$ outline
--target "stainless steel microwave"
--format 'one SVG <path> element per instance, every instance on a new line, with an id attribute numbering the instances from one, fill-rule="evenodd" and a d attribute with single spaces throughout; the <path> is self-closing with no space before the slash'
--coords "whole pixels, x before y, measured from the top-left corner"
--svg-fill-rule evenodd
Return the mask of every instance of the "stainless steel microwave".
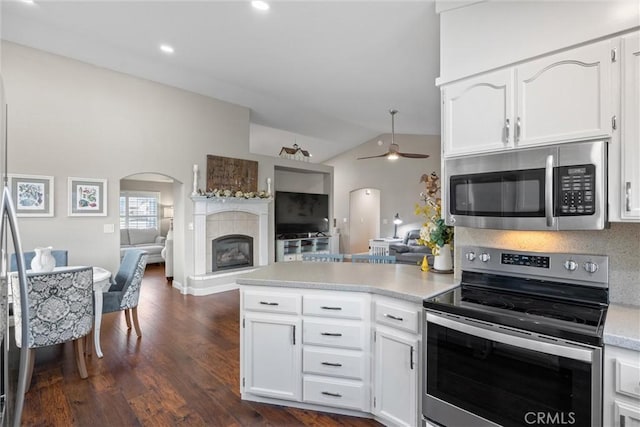
<path id="1" fill-rule="evenodd" d="M 597 230 L 607 227 L 607 141 L 592 141 L 553 145 L 535 148 L 465 157 L 446 159 L 443 166 L 445 178 L 442 191 L 443 213 L 448 225 L 479 228 L 522 230 Z"/>

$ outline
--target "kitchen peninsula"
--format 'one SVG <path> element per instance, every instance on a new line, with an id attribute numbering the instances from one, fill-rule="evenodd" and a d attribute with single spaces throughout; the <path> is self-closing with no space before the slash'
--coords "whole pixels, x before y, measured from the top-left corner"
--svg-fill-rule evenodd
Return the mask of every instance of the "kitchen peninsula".
<path id="1" fill-rule="evenodd" d="M 423 272 L 415 265 L 295 262 L 275 263 L 238 278 L 241 295 L 241 391 L 242 399 L 373 418 L 389 425 L 418 425 L 421 368 L 422 314 L 422 300 L 456 287 L 459 281 L 454 276 Z"/>

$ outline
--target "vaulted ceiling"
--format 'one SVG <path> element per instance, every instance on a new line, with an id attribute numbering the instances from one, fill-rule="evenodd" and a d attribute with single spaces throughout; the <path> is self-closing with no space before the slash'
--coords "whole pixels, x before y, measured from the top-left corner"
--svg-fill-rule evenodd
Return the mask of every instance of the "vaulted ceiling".
<path id="1" fill-rule="evenodd" d="M 249 1 L 45 1 L 30 4 L 22 1 L 3 1 L 1 33 L 3 39 L 245 106 L 251 109 L 251 150 L 259 154 L 277 155 L 280 146 L 296 143 L 314 154 L 313 161 L 322 161 L 390 130 L 389 107 L 397 108 L 396 133 L 440 134 L 439 92 L 434 84 L 439 68 L 439 23 L 432 0 L 412 1 L 272 1 L 270 10 L 263 13 L 252 8 Z M 158 47 L 163 42 L 176 49 L 172 55 L 163 54 Z"/>

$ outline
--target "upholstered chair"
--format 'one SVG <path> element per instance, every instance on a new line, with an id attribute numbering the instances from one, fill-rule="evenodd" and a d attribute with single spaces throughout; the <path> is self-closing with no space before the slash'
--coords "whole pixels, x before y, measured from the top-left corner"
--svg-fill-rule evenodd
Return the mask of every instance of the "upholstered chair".
<path id="1" fill-rule="evenodd" d="M 81 378 L 88 378 L 84 354 L 84 337 L 91 332 L 93 325 L 94 306 L 93 301 L 93 271 L 91 267 L 79 267 L 63 271 L 27 274 L 28 326 L 28 336 L 23 340 L 22 333 L 22 305 L 20 299 L 19 281 L 13 281 L 15 337 L 17 347 L 22 348 L 23 343 L 29 349 L 28 359 L 27 392 L 31 381 L 35 359 L 35 349 L 69 341 L 73 341 L 76 361 Z"/>
<path id="2" fill-rule="evenodd" d="M 138 320 L 137 308 L 142 280 L 146 266 L 147 256 L 146 252 L 141 250 L 130 250 L 125 253 L 119 269 L 109 290 L 103 293 L 103 313 L 109 313 L 119 311 L 124 311 L 127 328 L 131 329 L 130 310 L 133 318 L 133 322 L 138 338 L 142 335 Z"/>
<path id="3" fill-rule="evenodd" d="M 56 262 L 55 266 L 57 267 L 68 266 L 68 250 L 52 250 L 51 253 L 54 258 Z M 35 256 L 34 250 L 29 252 L 24 252 L 23 254 L 26 268 L 30 269 L 31 262 Z M 17 264 L 16 255 L 14 252 L 10 257 L 10 266 L 9 271 L 17 271 Z"/>

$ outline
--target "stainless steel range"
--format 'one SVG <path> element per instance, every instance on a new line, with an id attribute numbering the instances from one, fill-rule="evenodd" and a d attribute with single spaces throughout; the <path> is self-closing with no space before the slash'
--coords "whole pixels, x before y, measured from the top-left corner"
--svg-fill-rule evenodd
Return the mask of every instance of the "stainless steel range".
<path id="1" fill-rule="evenodd" d="M 602 352 L 602 336 L 608 303 L 608 256 L 556 253 L 538 253 L 479 247 L 462 247 L 462 286 L 424 302 L 426 326 L 424 330 L 424 348 L 423 416 L 425 423 L 450 427 L 467 426 L 507 426 L 552 425 L 601 426 Z"/>

